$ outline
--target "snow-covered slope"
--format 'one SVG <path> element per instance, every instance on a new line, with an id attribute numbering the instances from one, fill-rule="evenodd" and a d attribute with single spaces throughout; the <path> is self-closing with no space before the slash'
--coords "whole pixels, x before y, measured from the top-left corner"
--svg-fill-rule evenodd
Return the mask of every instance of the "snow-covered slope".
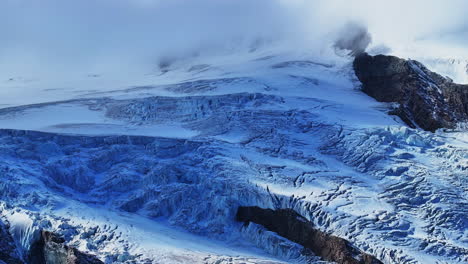
<path id="1" fill-rule="evenodd" d="M 35 96 L 2 97 L 0 113 L 0 199 L 0 215 L 9 225 L 14 238 L 24 251 L 38 230 L 44 228 L 61 234 L 71 245 L 111 263 L 270 263 L 319 261 L 301 254 L 302 247 L 256 225 L 244 226 L 234 220 L 238 206 L 256 206 L 275 209 L 291 208 L 312 222 L 321 230 L 349 240 L 353 245 L 387 263 L 463 263 L 468 261 L 467 205 L 468 137 L 465 131 L 456 131 L 431 133 L 407 128 L 402 121 L 386 114 L 388 107 L 363 94 L 352 69 L 352 57 L 332 55 L 321 56 L 260 50 L 259 51 L 177 61 L 159 72 L 149 75 L 145 71 L 127 79 L 128 85 L 116 85 L 106 76 L 87 76 L 64 90 L 49 90 L 47 82 L 38 81 Z M 14 79 L 1 86 L 19 85 L 28 90 L 27 82 Z M 87 87 L 88 78 L 95 78 L 100 89 Z"/>

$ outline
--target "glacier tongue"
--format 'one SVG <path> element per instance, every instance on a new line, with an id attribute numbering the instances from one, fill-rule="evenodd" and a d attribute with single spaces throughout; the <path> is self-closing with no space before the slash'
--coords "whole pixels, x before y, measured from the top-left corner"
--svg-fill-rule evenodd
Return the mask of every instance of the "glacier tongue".
<path id="1" fill-rule="evenodd" d="M 317 61 L 311 58 L 278 55 L 238 60 L 238 64 L 207 67 L 202 72 L 180 69 L 170 74 L 195 78 L 161 86 L 147 86 L 97 94 L 93 97 L 0 109 L 0 127 L 9 128 L 0 130 L 0 214 L 8 220 L 14 239 L 26 249 L 39 229 L 47 229 L 63 236 L 69 244 L 85 252 L 93 253 L 108 263 L 244 263 L 321 262 L 315 258 L 302 256 L 301 247 L 254 224 L 245 227 L 234 219 L 239 206 L 255 206 L 274 209 L 293 209 L 321 230 L 346 239 L 354 246 L 387 263 L 463 263 L 467 261 L 466 206 L 466 173 L 468 169 L 468 143 L 465 132 L 443 132 L 431 133 L 405 127 L 401 121 L 386 115 L 387 105 L 376 102 L 355 89 L 356 80 L 348 58 L 336 58 L 332 61 Z"/>

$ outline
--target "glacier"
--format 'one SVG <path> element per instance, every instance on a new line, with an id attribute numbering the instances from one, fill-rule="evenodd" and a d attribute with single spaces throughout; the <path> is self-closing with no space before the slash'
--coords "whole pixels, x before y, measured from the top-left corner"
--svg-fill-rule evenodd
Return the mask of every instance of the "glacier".
<path id="1" fill-rule="evenodd" d="M 292 209 L 324 232 L 346 239 L 354 246 L 386 263 L 466 263 L 468 259 L 467 183 L 468 165 L 468 132 L 463 128 L 430 132 L 409 128 L 397 117 L 388 114 L 391 104 L 378 102 L 363 93 L 352 67 L 352 57 L 333 54 L 326 56 L 264 49 L 221 57 L 197 58 L 168 65 L 153 75 L 132 76 L 139 82 L 125 87 L 114 87 L 112 79 L 97 92 L 80 84 L 89 82 L 88 76 L 69 91 L 42 89 L 38 96 L 17 98 L 15 102 L 3 101 L 0 114 L 0 231 L 7 229 L 19 250 L 13 254 L 22 259 L 40 230 L 46 229 L 60 235 L 73 247 L 96 256 L 106 263 L 322 263 L 319 258 L 302 254 L 303 247 L 252 223 L 246 226 L 234 219 L 240 205 L 274 209 Z M 3 84 L 25 86 L 26 82 L 16 79 Z M 434 58 L 431 68 L 447 67 Z M 92 76 L 106 84 L 106 76 Z"/>

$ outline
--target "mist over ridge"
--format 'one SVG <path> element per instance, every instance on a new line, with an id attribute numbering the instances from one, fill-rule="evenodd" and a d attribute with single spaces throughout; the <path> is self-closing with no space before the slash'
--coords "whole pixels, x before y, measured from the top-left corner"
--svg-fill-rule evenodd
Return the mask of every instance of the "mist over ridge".
<path id="1" fill-rule="evenodd" d="M 256 45 L 278 45 L 286 49 L 300 49 L 318 51 L 329 48 L 343 30 L 343 26 L 351 21 L 355 21 L 367 27 L 375 45 L 385 45 L 392 48 L 436 35 L 457 32 L 467 26 L 468 22 L 463 17 L 468 4 L 464 1 L 420 1 L 371 1 L 367 0 L 347 1 L 263 0 L 224 0 L 171 1 L 153 0 L 98 0 L 66 1 L 50 0 L 41 1 L 21 0 L 7 0 L 0 3 L 0 33 L 2 40 L 0 47 L 0 55 L 2 69 L 7 61 L 10 67 L 35 67 L 45 63 L 68 67 L 98 67 L 116 63 L 138 61 L 152 62 L 162 56 L 172 55 L 183 56 L 201 52 L 212 53 L 251 48 Z"/>

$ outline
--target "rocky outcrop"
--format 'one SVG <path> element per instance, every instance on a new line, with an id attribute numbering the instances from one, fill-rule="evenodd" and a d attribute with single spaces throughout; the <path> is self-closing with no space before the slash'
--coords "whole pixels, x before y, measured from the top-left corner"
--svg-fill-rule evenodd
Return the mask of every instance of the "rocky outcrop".
<path id="1" fill-rule="evenodd" d="M 239 207 L 237 214 L 237 220 L 245 223 L 252 222 L 261 225 L 267 229 L 276 233 L 281 236 L 301 245 L 305 248 L 310 250 L 326 261 L 330 261 L 342 264 L 377 264 L 382 263 L 374 257 L 370 255 L 360 251 L 352 246 L 347 240 L 327 234 L 313 227 L 312 223 L 308 221 L 293 210 L 289 209 L 282 209 L 276 210 L 268 209 L 264 209 L 257 207 Z"/>
<path id="2" fill-rule="evenodd" d="M 440 128 L 454 128 L 460 122 L 464 122 L 468 121 L 468 85 L 462 85 L 454 83 L 451 79 L 443 77 L 436 73 L 429 71 L 425 66 L 418 62 L 413 60 L 405 60 L 397 57 L 380 55 L 373 56 L 363 53 L 355 58 L 353 65 L 356 75 L 362 83 L 362 88 L 365 93 L 381 102 L 394 102 L 400 104 L 392 113 L 397 115 L 407 124 L 413 128 L 419 127 L 425 130 L 434 131 Z"/>
<path id="3" fill-rule="evenodd" d="M 8 231 L 8 226 L 0 220 L 0 264 L 2 263 L 15 264 L 23 264 L 23 262 L 21 261 L 13 239 Z"/>
<path id="4" fill-rule="evenodd" d="M 103 264 L 103 262 L 98 259 L 94 256 L 87 254 L 81 252 L 75 248 L 65 245 L 65 240 L 53 233 L 46 231 L 42 231 L 41 234 L 40 239 L 33 244 L 30 251 L 28 259 L 28 263 L 33 264 Z"/>

